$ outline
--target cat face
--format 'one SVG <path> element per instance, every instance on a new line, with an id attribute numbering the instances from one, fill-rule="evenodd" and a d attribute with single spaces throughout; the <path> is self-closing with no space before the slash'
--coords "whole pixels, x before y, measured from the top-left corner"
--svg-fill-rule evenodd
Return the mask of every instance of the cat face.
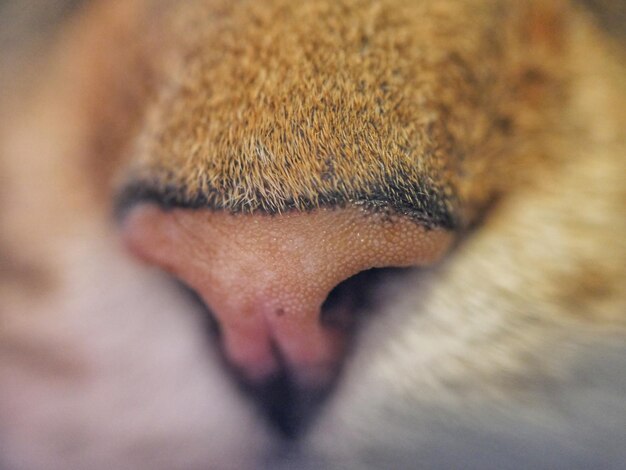
<path id="1" fill-rule="evenodd" d="M 622 132 L 626 103 L 621 70 L 603 35 L 579 8 L 562 1 L 237 1 L 104 1 L 88 5 L 66 24 L 38 86 L 0 113 L 0 217 L 0 467 L 13 468 L 457 468 L 590 468 L 617 465 L 624 460 L 624 325 L 626 262 Z"/>

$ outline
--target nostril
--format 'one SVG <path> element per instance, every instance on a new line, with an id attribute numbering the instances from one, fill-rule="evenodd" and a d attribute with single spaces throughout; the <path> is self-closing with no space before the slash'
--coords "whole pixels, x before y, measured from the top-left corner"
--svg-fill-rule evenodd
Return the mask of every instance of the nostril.
<path id="1" fill-rule="evenodd" d="M 221 333 L 221 327 L 214 314 L 207 305 L 202 297 L 198 293 L 198 292 L 189 286 L 183 281 L 173 276 L 173 280 L 183 292 L 197 307 L 202 313 L 202 319 L 203 327 L 205 328 L 209 335 L 217 340 L 215 343 L 218 344 Z"/>
<path id="2" fill-rule="evenodd" d="M 342 282 L 332 289 L 321 307 L 320 318 L 322 325 L 328 328 L 335 328 L 345 332 L 352 332 L 363 317 L 376 303 L 377 286 L 386 279 L 406 271 L 409 268 L 390 268 L 374 268 L 360 272 Z"/>

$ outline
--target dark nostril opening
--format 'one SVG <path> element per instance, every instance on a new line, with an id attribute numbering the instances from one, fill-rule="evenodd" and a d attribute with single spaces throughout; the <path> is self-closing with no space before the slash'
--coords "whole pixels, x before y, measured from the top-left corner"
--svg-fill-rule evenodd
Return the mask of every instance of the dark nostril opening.
<path id="1" fill-rule="evenodd" d="M 221 336 L 221 328 L 219 323 L 214 315 L 199 294 L 193 289 L 177 278 L 173 278 L 176 283 L 179 287 L 201 310 L 203 312 L 202 317 L 202 321 L 209 335 L 218 338 Z"/>
<path id="2" fill-rule="evenodd" d="M 338 328 L 345 332 L 353 332 L 358 321 L 363 320 L 363 314 L 373 309 L 376 302 L 377 286 L 385 279 L 399 274 L 407 270 L 407 268 L 373 268 L 359 273 L 338 284 L 329 294 L 321 308 L 320 320 L 322 324 L 330 328 Z"/>

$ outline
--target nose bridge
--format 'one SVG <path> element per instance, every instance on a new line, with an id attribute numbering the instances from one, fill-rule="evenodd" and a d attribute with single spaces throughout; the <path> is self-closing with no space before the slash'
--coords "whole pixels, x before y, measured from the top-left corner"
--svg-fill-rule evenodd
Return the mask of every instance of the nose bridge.
<path id="1" fill-rule="evenodd" d="M 196 267 L 210 294 L 219 297 L 224 290 L 231 293 L 228 300 L 243 310 L 253 303 L 257 310 L 280 309 L 284 313 L 298 314 L 298 310 L 320 307 L 329 291 L 341 281 L 363 270 L 385 262 L 377 262 L 376 245 L 380 245 L 380 240 L 374 240 L 340 223 L 316 225 L 314 220 L 301 219 L 297 217 L 269 217 L 258 220 L 246 220 L 246 216 L 236 217 L 214 214 L 208 221 L 201 237 L 210 247 L 201 255 L 208 261 Z"/>
<path id="2" fill-rule="evenodd" d="M 328 258 L 338 248 L 328 243 L 319 244 L 306 235 L 294 234 L 294 227 L 283 227 L 280 223 L 276 227 L 243 229 L 239 226 L 224 226 L 219 223 L 208 226 L 204 237 L 212 247 L 201 255 L 208 260 L 194 267 L 200 284 L 197 288 L 204 289 L 208 297 L 222 298 L 222 292 L 229 292 L 226 301 L 234 308 L 243 313 L 252 309 L 265 314 L 271 310 L 280 311 L 279 316 L 286 314 L 288 310 L 302 310 L 303 304 L 319 307 L 325 298 L 325 291 L 341 280 L 335 265 L 329 265 Z"/>

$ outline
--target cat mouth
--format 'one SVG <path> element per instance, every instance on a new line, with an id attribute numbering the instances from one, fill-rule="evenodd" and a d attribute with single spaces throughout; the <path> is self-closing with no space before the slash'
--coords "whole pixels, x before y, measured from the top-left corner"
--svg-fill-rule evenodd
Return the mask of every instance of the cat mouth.
<path id="1" fill-rule="evenodd" d="M 323 405 L 341 383 L 344 367 L 357 347 L 359 332 L 368 322 L 381 313 L 383 284 L 393 279 L 404 276 L 418 268 L 396 268 L 390 267 L 365 270 L 343 281 L 331 290 L 321 308 L 320 321 L 324 328 L 338 331 L 347 337 L 348 352 L 330 380 L 322 387 L 303 386 L 294 377 L 288 365 L 284 363 L 279 349 L 275 348 L 275 354 L 281 364 L 279 371 L 261 382 L 251 382 L 232 365 L 225 356 L 220 346 L 221 334 L 220 324 L 211 310 L 197 293 L 181 281 L 177 280 L 182 289 L 199 305 L 206 327 L 208 341 L 218 354 L 222 366 L 233 379 L 241 393 L 255 403 L 259 414 L 264 418 L 269 427 L 278 437 L 287 441 L 295 441 L 302 437 L 311 426 Z"/>

